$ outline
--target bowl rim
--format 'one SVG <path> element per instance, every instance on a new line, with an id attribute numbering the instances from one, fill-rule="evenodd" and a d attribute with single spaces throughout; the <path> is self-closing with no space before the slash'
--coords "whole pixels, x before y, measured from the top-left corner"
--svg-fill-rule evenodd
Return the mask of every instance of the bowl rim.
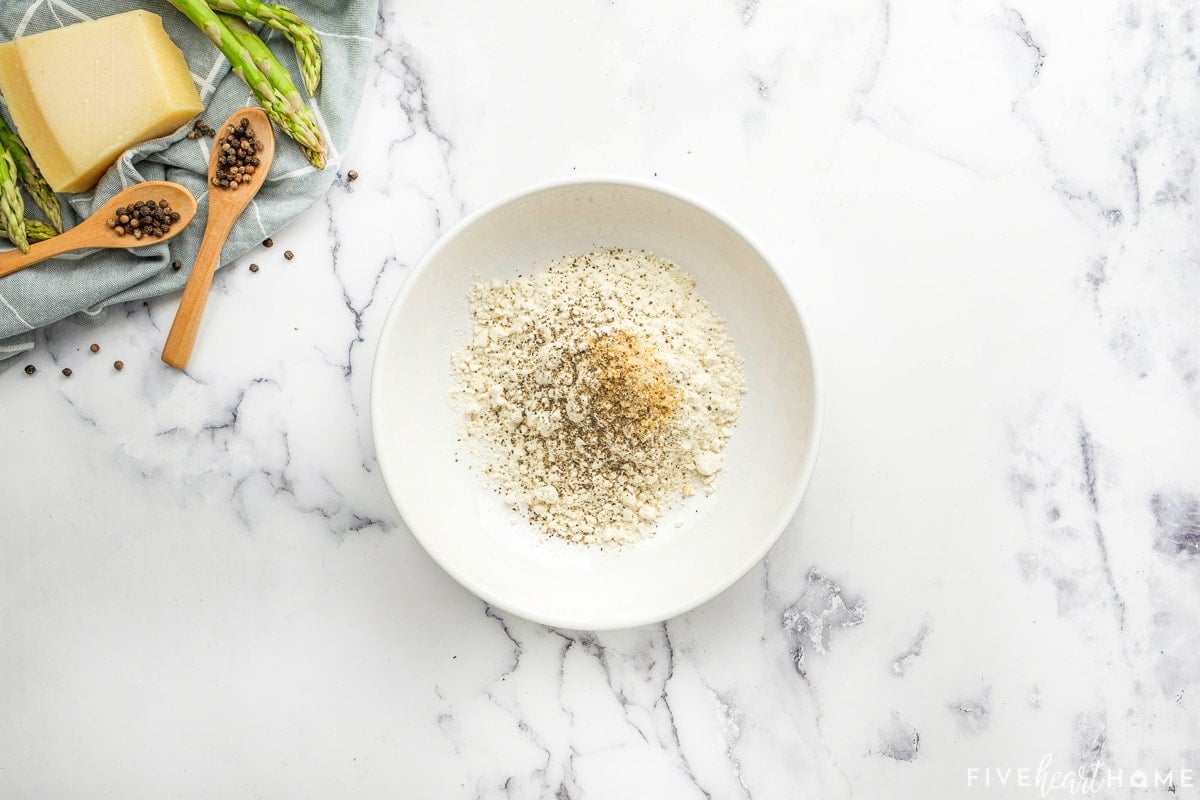
<path id="1" fill-rule="evenodd" d="M 625 630 L 663 622 L 692 610 L 721 594 L 753 569 L 778 541 L 799 509 L 812 477 L 821 443 L 824 420 L 824 406 L 820 366 L 811 328 L 795 293 L 757 238 L 724 212 L 686 191 L 655 180 L 609 174 L 594 174 L 547 180 L 499 197 L 467 215 L 437 239 L 410 271 L 393 300 L 379 332 L 372 367 L 369 392 L 371 439 L 384 486 L 406 529 L 433 561 L 457 582 L 488 605 L 537 623 L 561 629 L 595 631 Z M 613 185 L 653 191 L 688 204 L 710 215 L 744 240 L 769 268 L 783 288 L 803 333 L 812 373 L 812 423 L 807 452 L 799 477 L 777 516 L 768 526 L 768 534 L 752 555 L 732 569 L 727 577 L 663 610 L 629 615 L 599 624 L 510 603 L 467 577 L 452 563 L 442 559 L 432 551 L 424 536 L 410 524 L 399 494 L 389 480 L 387 460 L 378 438 L 383 346 L 387 334 L 394 326 L 419 278 L 449 245 L 477 221 L 500 208 L 525 198 L 548 191 L 593 184 Z"/>

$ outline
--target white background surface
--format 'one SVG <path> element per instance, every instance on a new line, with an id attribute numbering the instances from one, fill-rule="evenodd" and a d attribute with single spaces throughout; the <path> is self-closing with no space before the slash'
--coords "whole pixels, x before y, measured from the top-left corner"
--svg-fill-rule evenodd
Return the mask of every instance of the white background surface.
<path id="1" fill-rule="evenodd" d="M 177 299 L 119 309 L 103 327 L 56 326 L 29 359 L 40 371 L 0 374 L 0 792 L 5 798 L 102 797 L 1035 797 L 1039 790 L 967 786 L 968 769 L 1035 768 L 1047 754 L 1058 771 L 1097 761 L 1114 770 L 1173 771 L 1179 797 L 1196 797 L 1200 764 L 1200 352 L 1195 159 L 1200 110 L 1194 15 L 1185 3 L 830 3 L 741 0 L 490 4 L 418 0 L 383 4 L 377 59 L 353 142 L 340 167 L 360 172 L 254 256 L 219 274 L 187 376 L 157 361 Z M 597 171 L 659 178 L 719 205 L 761 238 L 806 306 L 823 359 L 827 409 L 822 455 L 806 503 L 766 562 L 717 600 L 661 627 L 597 636 L 545 628 L 492 612 L 432 565 L 398 521 L 376 472 L 365 403 L 378 326 L 411 265 L 463 213 L 532 182 Z"/>

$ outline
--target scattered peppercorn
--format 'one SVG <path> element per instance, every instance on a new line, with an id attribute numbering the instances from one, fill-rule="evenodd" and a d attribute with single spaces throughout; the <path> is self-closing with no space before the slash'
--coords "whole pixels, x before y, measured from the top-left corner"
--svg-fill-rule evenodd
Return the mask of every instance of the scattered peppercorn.
<path id="1" fill-rule="evenodd" d="M 70 368 L 63 368 L 62 371 L 63 377 L 70 378 L 73 372 Z"/>
<path id="2" fill-rule="evenodd" d="M 124 368 L 124 364 L 122 360 L 115 361 L 113 366 L 116 371 L 120 371 Z"/>
<path id="3" fill-rule="evenodd" d="M 249 272 L 255 273 L 259 271 L 259 266 L 255 263 L 251 263 L 249 266 Z"/>
<path id="4" fill-rule="evenodd" d="M 269 238 L 263 239 L 262 245 L 267 248 L 271 248 L 274 244 L 273 239 Z"/>
<path id="5" fill-rule="evenodd" d="M 171 265 L 173 270 L 177 271 L 181 269 L 182 265 L 180 260 L 174 260 Z"/>
<path id="6" fill-rule="evenodd" d="M 357 170 L 350 170 L 347 175 L 348 180 L 352 182 L 356 180 L 359 176 Z"/>
<path id="7" fill-rule="evenodd" d="M 98 353 L 100 350 L 100 346 L 96 343 L 92 343 L 89 350 L 93 353 Z"/>
<path id="8" fill-rule="evenodd" d="M 285 259 L 290 261 L 294 259 L 294 253 L 288 249 L 284 254 Z"/>
<path id="9" fill-rule="evenodd" d="M 237 125 L 228 125 L 225 133 L 219 140 L 216 169 L 211 182 L 215 187 L 238 190 L 241 185 L 250 183 L 260 162 L 257 154 L 265 147 L 264 143 L 256 138 L 247 118 L 242 118 Z"/>
<path id="10" fill-rule="evenodd" d="M 28 364 L 24 370 L 27 375 L 34 375 L 36 372 L 36 368 L 33 364 Z"/>
<path id="11" fill-rule="evenodd" d="M 160 238 L 169 232 L 172 224 L 178 221 L 180 217 L 178 213 L 173 211 L 166 199 L 159 199 L 156 204 L 153 200 L 139 201 L 130 206 L 116 208 L 113 217 L 106 219 L 106 224 L 118 236 L 129 234 L 139 240 L 147 235 Z"/>
<path id="12" fill-rule="evenodd" d="M 193 129 L 186 134 L 188 139 L 197 139 L 205 136 L 210 137 L 215 136 L 216 131 L 201 119 L 197 119 L 194 124 Z"/>

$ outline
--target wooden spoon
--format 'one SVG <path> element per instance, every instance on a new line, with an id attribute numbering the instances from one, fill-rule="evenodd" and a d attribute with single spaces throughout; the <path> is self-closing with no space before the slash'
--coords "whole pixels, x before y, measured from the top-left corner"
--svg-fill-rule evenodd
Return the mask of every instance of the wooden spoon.
<path id="1" fill-rule="evenodd" d="M 176 183 L 163 181 L 147 181 L 121 191 L 80 224 L 63 233 L 41 242 L 31 244 L 27 254 L 15 249 L 0 254 L 0 278 L 42 261 L 72 250 L 103 248 L 133 249 L 167 241 L 180 233 L 193 219 L 197 210 L 197 201 L 186 188 Z M 106 224 L 106 220 L 114 218 L 116 209 L 123 206 L 130 206 L 139 201 L 157 201 L 166 200 L 172 210 L 180 215 L 177 222 L 172 223 L 170 230 L 159 237 L 147 236 L 137 239 L 132 235 L 119 236 Z"/>
<path id="2" fill-rule="evenodd" d="M 179 369 L 186 367 L 194 345 L 214 273 L 219 264 L 221 251 L 234 223 L 265 182 L 274 153 L 274 135 L 270 121 L 259 107 L 247 107 L 236 112 L 217 130 L 208 172 L 209 200 L 207 227 L 162 353 L 163 362 Z M 228 132 L 228 125 L 238 126 L 243 118 L 248 120 L 254 137 L 265 145 L 257 154 L 259 161 L 251 180 L 235 190 L 213 186 L 221 140 Z"/>

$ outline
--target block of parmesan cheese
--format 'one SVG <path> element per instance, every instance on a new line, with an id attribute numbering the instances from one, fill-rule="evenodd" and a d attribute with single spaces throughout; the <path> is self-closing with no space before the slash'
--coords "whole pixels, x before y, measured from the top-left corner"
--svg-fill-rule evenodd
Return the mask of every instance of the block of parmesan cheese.
<path id="1" fill-rule="evenodd" d="M 164 32 L 160 16 L 138 9 L 25 37 L 0 45 L 0 88 L 18 132 L 52 188 L 62 193 L 89 190 L 125 150 L 138 143 L 170 133 L 204 110 L 183 54 Z"/>

